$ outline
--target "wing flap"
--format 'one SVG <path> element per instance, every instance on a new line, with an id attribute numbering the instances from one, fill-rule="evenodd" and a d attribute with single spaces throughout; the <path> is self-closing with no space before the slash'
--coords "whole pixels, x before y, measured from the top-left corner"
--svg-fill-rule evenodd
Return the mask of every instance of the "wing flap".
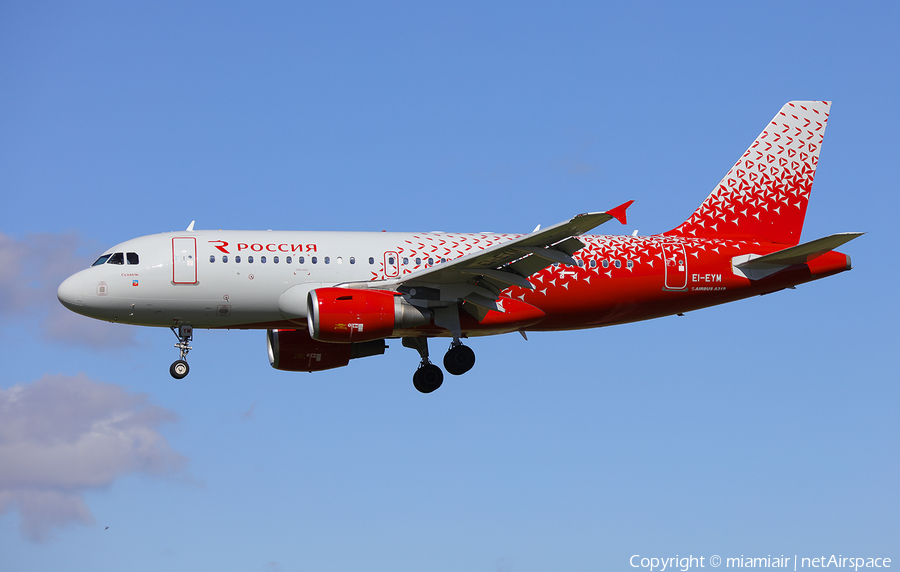
<path id="1" fill-rule="evenodd" d="M 534 289 L 533 284 L 520 274 L 503 270 L 485 269 L 473 270 L 475 269 L 462 269 L 461 273 L 477 276 L 484 276 L 493 280 L 498 281 L 505 286 L 517 286 L 528 289 Z"/>
<path id="2" fill-rule="evenodd" d="M 552 263 L 558 263 L 568 265 L 575 265 L 576 262 L 572 256 L 554 248 L 534 247 L 517 247 L 517 249 L 524 253 L 529 253 L 544 259 Z"/>

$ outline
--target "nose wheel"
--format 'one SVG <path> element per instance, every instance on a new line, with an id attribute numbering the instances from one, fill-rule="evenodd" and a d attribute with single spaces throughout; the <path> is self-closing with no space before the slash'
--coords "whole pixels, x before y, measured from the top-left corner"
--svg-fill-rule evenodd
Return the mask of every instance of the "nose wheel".
<path id="1" fill-rule="evenodd" d="M 176 379 L 183 379 L 190 371 L 189 365 L 186 361 L 186 356 L 191 349 L 190 342 L 192 339 L 192 325 L 180 325 L 177 329 L 174 327 L 169 328 L 179 341 L 174 347 L 180 350 L 180 358 L 171 364 L 169 371 L 171 376 Z"/>
<path id="2" fill-rule="evenodd" d="M 189 372 L 190 368 L 187 362 L 183 360 L 177 360 L 171 364 L 169 371 L 172 377 L 176 379 L 181 379 L 185 377 Z"/>

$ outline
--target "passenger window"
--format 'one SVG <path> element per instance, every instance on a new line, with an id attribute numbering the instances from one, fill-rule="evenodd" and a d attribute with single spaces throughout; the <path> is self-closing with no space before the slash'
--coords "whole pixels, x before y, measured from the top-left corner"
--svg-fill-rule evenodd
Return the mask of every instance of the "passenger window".
<path id="1" fill-rule="evenodd" d="M 228 261 L 228 257 L 227 255 L 223 255 L 222 260 L 223 263 L 227 263 Z"/>
<path id="2" fill-rule="evenodd" d="M 261 256 L 260 259 L 260 263 L 265 264 L 266 262 L 266 258 L 265 256 Z"/>
<path id="3" fill-rule="evenodd" d="M 428 265 L 433 265 L 434 263 L 433 258 L 429 257 L 427 260 Z"/>
<path id="4" fill-rule="evenodd" d="M 317 257 L 313 256 L 311 259 L 312 264 L 317 264 Z"/>
<path id="5" fill-rule="evenodd" d="M 101 265 L 106 263 L 108 259 L 113 255 L 110 254 L 104 254 L 95 261 L 92 265 L 93 266 Z"/>
<path id="6" fill-rule="evenodd" d="M 409 264 L 409 259 L 406 257 L 405 256 L 402 260 L 402 263 L 404 266 Z"/>
<path id="7" fill-rule="evenodd" d="M 628 260 L 626 264 L 628 268 L 633 268 L 633 262 L 632 260 Z"/>
<path id="8" fill-rule="evenodd" d="M 126 255 L 127 264 L 131 265 L 135 265 L 139 264 L 139 257 L 137 253 L 131 252 L 127 252 Z"/>
<path id="9" fill-rule="evenodd" d="M 615 267 L 617 268 L 621 268 L 621 262 L 620 260 L 616 260 L 615 263 Z"/>
<path id="10" fill-rule="evenodd" d="M 241 261 L 241 257 L 238 255 L 236 255 L 235 258 L 235 263 L 240 263 Z"/>
<path id="11" fill-rule="evenodd" d="M 372 265 L 374 264 L 374 259 L 373 257 L 369 257 L 369 264 Z"/>
<path id="12" fill-rule="evenodd" d="M 300 264 L 304 264 L 305 262 L 305 258 L 304 256 L 300 256 L 299 258 L 298 256 L 298 263 Z"/>
<path id="13" fill-rule="evenodd" d="M 440 259 L 441 263 L 445 263 L 446 262 L 446 258 L 441 257 L 443 258 Z"/>
<path id="14" fill-rule="evenodd" d="M 596 268 L 596 260 L 592 259 L 591 261 L 590 259 L 590 268 Z"/>
<path id="15" fill-rule="evenodd" d="M 215 255 L 210 255 L 209 260 L 210 263 L 214 263 L 215 261 Z"/>
<path id="16" fill-rule="evenodd" d="M 603 260 L 602 263 L 602 267 L 604 268 L 608 268 L 609 266 L 609 261 L 607 260 Z"/>
<path id="17" fill-rule="evenodd" d="M 286 259 L 286 264 L 292 264 L 292 258 L 291 256 L 287 256 Z M 276 261 L 277 263 L 277 260 Z"/>
<path id="18" fill-rule="evenodd" d="M 330 257 L 326 256 L 325 258 L 324 256 L 324 263 L 326 264 L 330 264 Z"/>
<path id="19" fill-rule="evenodd" d="M 355 257 L 350 257 L 349 261 L 351 265 L 355 264 Z"/>
<path id="20" fill-rule="evenodd" d="M 109 259 L 107 263 L 109 264 L 124 265 L 124 254 L 120 252 L 118 253 L 114 253 Z"/>
<path id="21" fill-rule="evenodd" d="M 584 267 L 584 261 L 580 259 L 577 261 L 577 265 L 580 267 Z"/>
<path id="22" fill-rule="evenodd" d="M 273 258 L 273 262 L 274 264 L 278 264 L 279 262 L 279 258 L 278 256 L 274 256 Z"/>
<path id="23" fill-rule="evenodd" d="M 392 256 L 388 258 L 388 262 L 390 265 L 394 265 L 395 264 L 395 260 L 393 256 Z"/>
<path id="24" fill-rule="evenodd" d="M 415 260 L 415 264 L 417 265 L 421 265 L 421 258 L 419 257 L 418 256 Z"/>
<path id="25" fill-rule="evenodd" d="M 254 260 L 252 255 L 249 255 L 247 258 L 248 263 L 253 263 Z"/>

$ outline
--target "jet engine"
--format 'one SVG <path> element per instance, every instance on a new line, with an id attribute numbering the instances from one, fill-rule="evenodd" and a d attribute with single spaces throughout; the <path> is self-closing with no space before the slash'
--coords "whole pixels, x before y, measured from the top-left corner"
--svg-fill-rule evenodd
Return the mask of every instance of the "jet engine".
<path id="1" fill-rule="evenodd" d="M 429 311 L 411 305 L 398 293 L 389 291 L 340 288 L 319 288 L 309 292 L 307 320 L 311 338 L 318 341 L 343 343 L 376 340 L 391 336 L 395 330 L 425 325 L 431 323 L 431 315 Z"/>
<path id="2" fill-rule="evenodd" d="M 305 330 L 267 330 L 267 340 L 269 361 L 273 368 L 286 371 L 303 371 L 308 372 L 326 370 L 346 366 L 351 359 L 384 354 L 386 345 L 383 340 L 337 344 L 312 340 Z"/>

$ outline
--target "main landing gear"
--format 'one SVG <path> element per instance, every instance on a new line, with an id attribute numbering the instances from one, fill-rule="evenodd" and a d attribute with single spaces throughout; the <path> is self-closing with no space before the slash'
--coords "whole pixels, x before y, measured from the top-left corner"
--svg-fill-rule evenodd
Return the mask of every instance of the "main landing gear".
<path id="1" fill-rule="evenodd" d="M 469 371 L 474 366 L 475 360 L 475 354 L 473 350 L 467 346 L 463 345 L 458 339 L 454 340 L 444 357 L 443 363 L 447 372 L 453 375 L 460 375 Z"/>
<path id="2" fill-rule="evenodd" d="M 431 393 L 440 387 L 443 382 L 443 371 L 429 360 L 428 354 L 427 337 L 407 337 L 402 339 L 402 346 L 417 350 L 421 359 L 419 366 L 413 376 L 414 387 L 421 393 Z M 468 371 L 475 365 L 475 354 L 470 348 L 462 344 L 457 337 L 453 342 L 445 355 L 443 362 L 447 372 L 453 375 L 460 375 Z"/>
<path id="3" fill-rule="evenodd" d="M 180 350 L 180 358 L 171 364 L 169 371 L 172 377 L 176 379 L 182 379 L 188 374 L 190 369 L 186 359 L 187 354 L 193 348 L 189 345 L 192 338 L 192 325 L 179 325 L 177 331 L 175 327 L 170 328 L 178 340 L 174 347 Z"/>

